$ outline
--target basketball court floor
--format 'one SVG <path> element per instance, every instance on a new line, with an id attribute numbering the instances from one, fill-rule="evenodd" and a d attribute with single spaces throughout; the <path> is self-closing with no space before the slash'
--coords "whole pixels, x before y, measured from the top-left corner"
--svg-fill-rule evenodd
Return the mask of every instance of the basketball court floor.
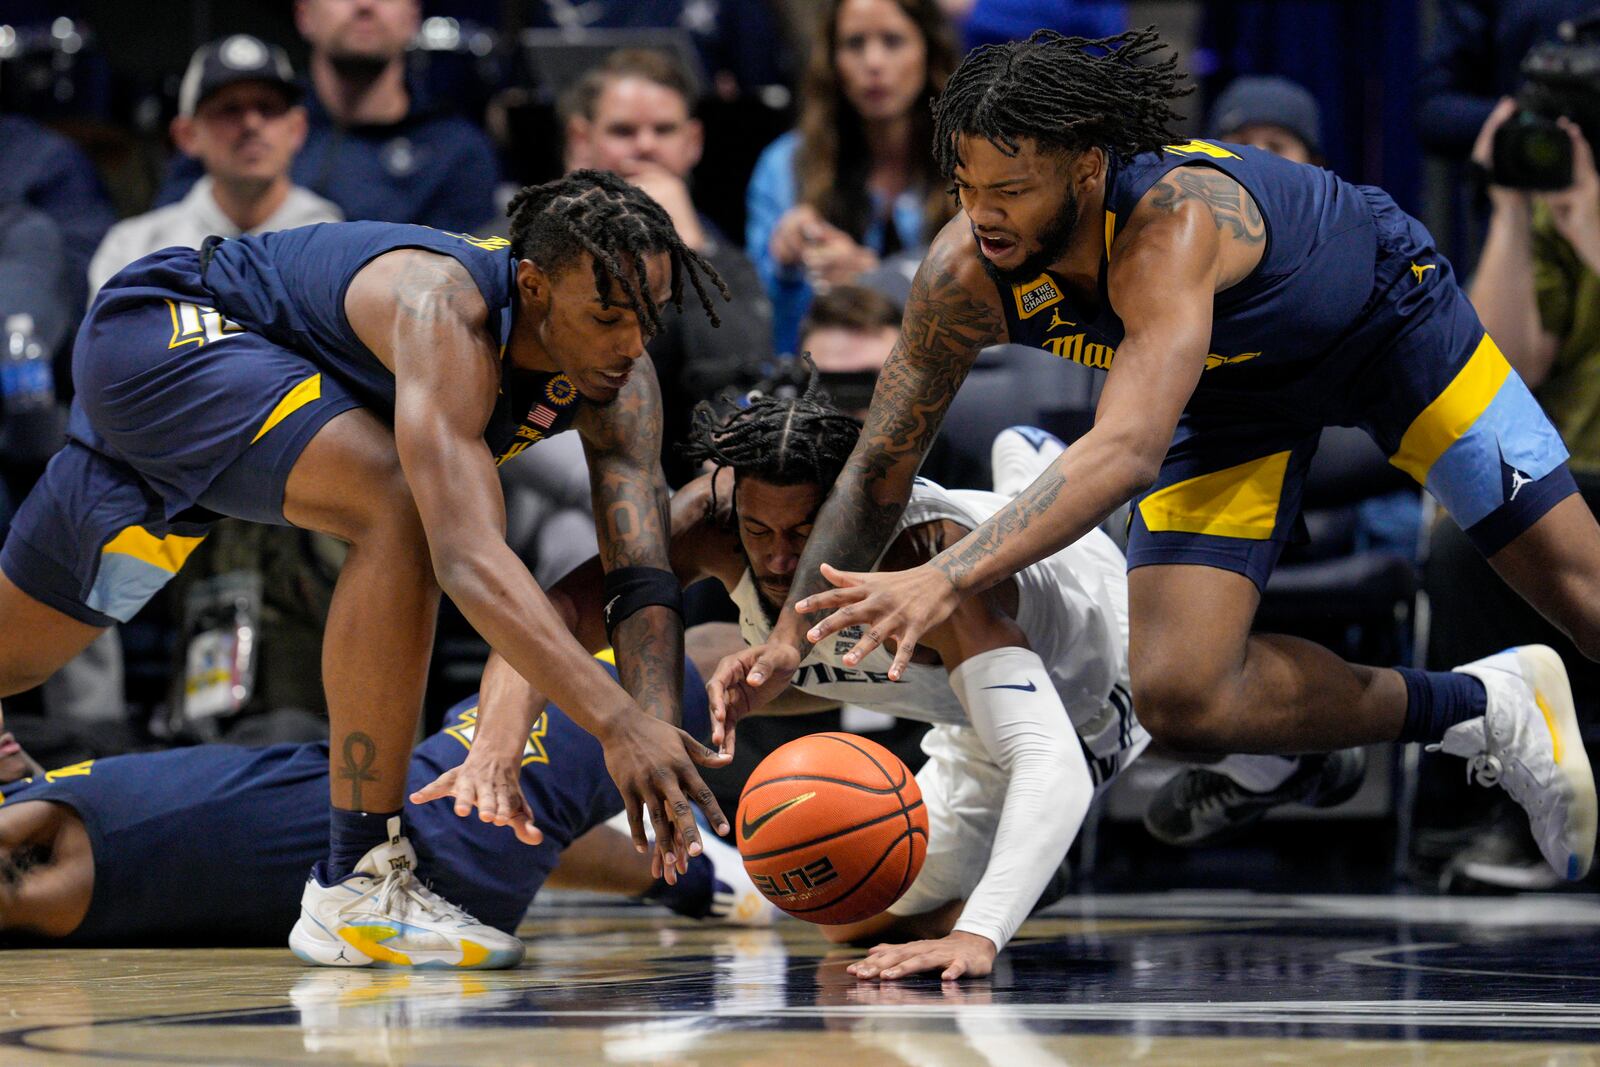
<path id="1" fill-rule="evenodd" d="M 944 986 L 929 977 L 886 987 L 856 982 L 842 971 L 849 958 L 798 921 L 767 930 L 733 930 L 679 920 L 651 910 L 556 898 L 536 908 L 522 930 L 530 955 L 518 971 L 463 974 L 308 969 L 283 950 L 20 950 L 0 954 L 0 1065 L 175 1064 L 587 1065 L 592 1064 L 1051 1067 L 1123 1064 L 1241 1067 L 1258 1064 L 1600 1066 L 1600 898 L 1570 895 L 1495 899 L 1177 893 L 1069 898 L 1026 926 L 992 978 Z"/>

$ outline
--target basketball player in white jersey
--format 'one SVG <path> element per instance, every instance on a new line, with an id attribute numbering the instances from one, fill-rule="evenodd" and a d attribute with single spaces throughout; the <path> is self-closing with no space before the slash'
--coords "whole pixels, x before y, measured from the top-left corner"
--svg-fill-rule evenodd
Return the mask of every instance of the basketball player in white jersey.
<path id="1" fill-rule="evenodd" d="M 815 648 L 783 698 L 762 708 L 762 713 L 801 713 L 844 702 L 933 724 L 922 745 L 930 758 L 918 775 L 930 821 L 928 857 L 916 881 L 888 912 L 860 923 L 823 929 L 833 941 L 888 940 L 850 968 L 858 978 L 892 978 L 933 969 L 947 979 L 984 975 L 1060 869 L 1094 795 L 1149 743 L 1128 699 L 1126 578 L 1124 558 L 1108 537 L 1097 531 L 964 605 L 924 645 L 900 683 L 886 678 L 891 654 L 880 650 L 858 667 L 845 667 L 841 658 L 854 642 L 841 637 Z M 673 500 L 672 564 L 684 586 L 710 576 L 722 581 L 739 607 L 744 641 L 765 641 L 822 500 L 854 444 L 859 425 L 808 394 L 795 399 L 762 398 L 722 419 L 703 404 L 690 453 L 717 468 L 681 490 Z M 959 539 L 1006 503 L 1003 494 L 947 490 L 921 480 L 881 565 L 885 570 L 916 566 Z M 476 803 L 482 819 L 523 819 L 517 791 L 473 767 L 469 762 L 417 798 L 455 794 L 459 813 Z M 1053 436 L 1020 428 L 1001 434 L 995 486 L 1003 491 L 1025 486 L 1062 448 Z M 558 583 L 552 595 L 585 644 L 604 645 L 600 572 L 593 562 Z M 731 751 L 737 710 L 713 727 L 713 739 Z"/>

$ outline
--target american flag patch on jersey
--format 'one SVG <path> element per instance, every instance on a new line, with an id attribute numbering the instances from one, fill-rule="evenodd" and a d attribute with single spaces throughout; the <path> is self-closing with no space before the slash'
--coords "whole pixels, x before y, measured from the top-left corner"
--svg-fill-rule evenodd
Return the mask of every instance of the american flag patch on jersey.
<path id="1" fill-rule="evenodd" d="M 548 429 L 558 417 L 558 413 L 553 409 L 543 404 L 538 404 L 528 415 L 528 422 L 542 429 Z"/>

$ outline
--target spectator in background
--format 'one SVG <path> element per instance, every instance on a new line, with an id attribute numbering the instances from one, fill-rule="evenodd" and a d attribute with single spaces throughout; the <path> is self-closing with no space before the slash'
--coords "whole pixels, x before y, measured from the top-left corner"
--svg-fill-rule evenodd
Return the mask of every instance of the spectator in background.
<path id="1" fill-rule="evenodd" d="M 473 232 L 497 215 L 494 192 L 498 177 L 498 162 L 488 136 L 469 122 L 419 99 L 407 81 L 405 53 L 420 24 L 419 0 L 296 0 L 296 24 L 311 47 L 310 90 L 305 101 L 309 132 L 290 173 L 296 183 L 335 203 L 347 218 L 422 224 L 454 232 Z M 182 158 L 174 163 L 157 202 L 170 203 L 182 196 L 200 175 L 199 162 Z"/>
<path id="2" fill-rule="evenodd" d="M 1208 128 L 1215 137 L 1228 142 L 1254 146 L 1296 162 L 1322 165 L 1320 109 L 1310 91 L 1288 79 L 1275 76 L 1243 76 L 1232 81 L 1214 103 Z"/>
<path id="3" fill-rule="evenodd" d="M 771 358 L 771 306 L 755 269 L 745 255 L 696 207 L 691 186 L 692 172 L 702 155 L 704 131 L 694 115 L 697 103 L 694 77 L 669 53 L 646 49 L 618 50 L 577 82 L 562 99 L 560 108 L 565 134 L 565 157 L 569 170 L 584 167 L 613 171 L 646 191 L 668 211 L 682 240 L 713 263 L 732 293 L 731 311 L 716 328 L 703 317 L 667 312 L 662 333 L 648 344 L 664 394 L 666 452 L 663 461 L 669 484 L 681 485 L 697 473 L 677 455 L 676 444 L 686 437 L 693 406 L 729 386 L 749 386 L 758 380 Z"/>
<path id="4" fill-rule="evenodd" d="M 1535 193 L 1490 184 L 1488 235 L 1467 293 L 1486 329 L 1550 417 L 1571 454 L 1568 465 L 1588 506 L 1600 508 L 1600 179 L 1586 132 L 1563 118 L 1574 151 L 1573 185 L 1555 192 Z M 1430 664 L 1469 649 L 1493 651 L 1514 643 L 1544 642 L 1557 649 L 1571 666 L 1570 679 L 1580 718 L 1591 725 L 1600 711 L 1600 668 L 1576 653 L 1568 640 L 1505 586 L 1452 521 L 1443 516 L 1431 535 L 1426 584 L 1433 608 L 1428 657 Z M 1457 788 L 1432 816 L 1426 806 L 1418 810 L 1448 847 L 1451 825 L 1467 818 L 1490 823 L 1469 848 L 1451 855 L 1440 877 L 1445 888 L 1539 889 L 1553 885 L 1524 826 L 1497 807 L 1487 813 Z M 1484 121 L 1472 153 L 1473 162 L 1488 169 L 1495 130 L 1516 110 L 1513 101 L 1503 98 Z"/>
<path id="5" fill-rule="evenodd" d="M 46 215 L 59 230 L 66 264 L 67 297 L 73 310 L 86 305 L 86 278 L 90 257 L 110 226 L 116 221 L 116 213 L 88 156 L 70 140 L 21 115 L 0 115 L 0 203 L 20 203 Z M 77 311 L 69 321 L 75 324 Z"/>
<path id="6" fill-rule="evenodd" d="M 342 219 L 335 205 L 292 183 L 289 169 L 306 136 L 306 112 L 296 104 L 300 95 L 286 53 L 249 35 L 235 35 L 200 48 L 192 58 L 179 91 L 179 113 L 171 123 L 172 138 L 181 151 L 204 167 L 204 173 L 181 201 L 117 223 L 105 237 L 89 266 L 90 297 L 113 275 L 133 261 L 159 249 L 176 245 L 196 247 L 210 234 L 232 237 Z"/>
<path id="7" fill-rule="evenodd" d="M 926 245 L 954 211 L 944 183 L 935 172 L 928 146 L 933 135 L 929 99 L 941 91 L 957 60 L 949 29 L 935 0 L 827 0 L 801 93 L 799 128 L 779 138 L 761 154 L 747 192 L 746 251 L 756 265 L 774 303 L 774 339 L 778 351 L 794 351 L 799 324 L 815 287 L 837 287 L 876 267 L 882 257 Z"/>

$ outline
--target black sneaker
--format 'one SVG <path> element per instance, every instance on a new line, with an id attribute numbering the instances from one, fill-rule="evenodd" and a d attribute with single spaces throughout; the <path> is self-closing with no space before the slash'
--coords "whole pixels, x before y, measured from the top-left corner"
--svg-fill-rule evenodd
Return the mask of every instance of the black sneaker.
<path id="1" fill-rule="evenodd" d="M 1438 882 L 1440 891 L 1447 894 L 1468 895 L 1548 891 L 1563 884 L 1563 880 L 1545 860 L 1520 811 L 1514 809 L 1509 814 L 1503 811 L 1479 831 L 1472 843 L 1445 865 Z"/>
<path id="2" fill-rule="evenodd" d="M 1228 840 L 1261 820 L 1273 808 L 1294 803 L 1317 808 L 1333 807 L 1350 799 L 1360 787 L 1366 774 L 1366 757 L 1363 749 L 1353 748 L 1332 753 L 1300 756 L 1295 770 L 1278 788 L 1265 792 L 1250 792 L 1223 774 L 1201 767 L 1189 767 L 1168 780 L 1151 798 L 1144 819 L 1147 830 L 1158 840 L 1171 845 L 1194 846 Z"/>

